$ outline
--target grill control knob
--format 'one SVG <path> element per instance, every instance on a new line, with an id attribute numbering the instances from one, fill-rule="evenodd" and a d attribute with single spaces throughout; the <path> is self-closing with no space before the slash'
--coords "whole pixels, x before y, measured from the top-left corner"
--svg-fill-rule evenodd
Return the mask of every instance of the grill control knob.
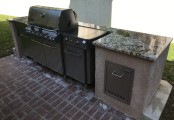
<path id="1" fill-rule="evenodd" d="M 65 41 L 69 40 L 67 39 L 69 38 L 64 38 Z"/>
<path id="2" fill-rule="evenodd" d="M 76 41 L 76 44 L 79 44 L 79 41 Z"/>
<path id="3" fill-rule="evenodd" d="M 82 44 L 86 44 L 86 41 L 84 40 L 83 39 Z"/>

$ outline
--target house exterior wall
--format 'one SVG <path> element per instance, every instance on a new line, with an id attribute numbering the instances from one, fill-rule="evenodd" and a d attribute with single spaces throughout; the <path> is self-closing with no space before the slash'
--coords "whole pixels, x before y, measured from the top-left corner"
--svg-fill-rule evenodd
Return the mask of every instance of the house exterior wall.
<path id="1" fill-rule="evenodd" d="M 79 21 L 84 22 L 90 23 L 98 25 L 102 25 L 110 27 L 111 26 L 112 12 L 112 1 L 114 0 L 70 0 L 70 3 L 69 8 L 71 8 L 77 12 Z"/>

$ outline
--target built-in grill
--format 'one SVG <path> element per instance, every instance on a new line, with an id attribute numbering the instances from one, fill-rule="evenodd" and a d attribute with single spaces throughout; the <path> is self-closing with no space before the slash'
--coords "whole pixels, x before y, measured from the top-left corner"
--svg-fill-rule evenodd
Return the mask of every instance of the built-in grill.
<path id="1" fill-rule="evenodd" d="M 63 9 L 55 8 L 40 6 L 34 6 L 30 7 L 28 19 L 28 24 L 25 28 L 24 32 L 20 35 L 22 39 L 22 44 L 23 54 L 32 58 L 36 61 L 42 64 L 63 75 L 64 71 L 63 63 L 62 50 L 62 37 L 60 33 L 61 32 L 65 32 L 69 33 L 73 31 L 75 29 L 77 29 L 77 25 L 78 26 L 75 12 L 71 9 Z"/>
<path id="2" fill-rule="evenodd" d="M 108 32 L 83 26 L 79 26 L 77 20 L 77 16 L 75 12 L 71 9 L 62 9 L 49 7 L 39 6 L 32 6 L 29 11 L 28 20 L 28 24 L 22 24 L 16 21 L 17 30 L 18 28 L 18 33 L 21 39 L 21 43 L 23 54 L 24 55 L 34 59 L 34 60 L 47 67 L 63 75 L 68 76 L 77 80 L 85 84 L 90 84 L 94 83 L 95 79 L 95 49 L 91 42 L 107 34 Z"/>

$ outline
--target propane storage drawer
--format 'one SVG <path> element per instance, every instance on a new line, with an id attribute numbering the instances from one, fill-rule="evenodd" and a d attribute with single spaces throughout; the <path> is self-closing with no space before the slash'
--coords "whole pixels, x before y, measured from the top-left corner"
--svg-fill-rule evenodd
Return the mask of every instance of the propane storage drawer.
<path id="1" fill-rule="evenodd" d="M 104 90 L 105 94 L 106 94 L 118 100 L 127 104 L 130 104 L 131 98 L 132 89 L 134 76 L 134 69 L 121 65 L 107 61 L 105 63 L 105 79 Z"/>

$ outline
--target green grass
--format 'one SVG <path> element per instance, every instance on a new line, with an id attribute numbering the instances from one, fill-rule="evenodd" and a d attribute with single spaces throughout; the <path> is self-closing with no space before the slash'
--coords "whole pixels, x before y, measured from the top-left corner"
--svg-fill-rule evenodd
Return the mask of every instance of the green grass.
<path id="1" fill-rule="evenodd" d="M 169 61 L 174 61 L 174 44 L 173 42 L 170 46 L 170 47 L 167 59 Z"/>
<path id="2" fill-rule="evenodd" d="M 12 50 L 13 44 L 11 33 L 9 27 L 7 19 L 12 18 L 13 18 L 13 16 L 9 16 L 0 14 L 0 58 L 6 56 L 10 54 L 12 54 Z"/>
<path id="3" fill-rule="evenodd" d="M 168 55 L 166 64 L 164 70 L 162 79 L 169 81 L 174 82 L 174 46 L 173 42 L 170 46 L 169 52 Z"/>
<path id="4" fill-rule="evenodd" d="M 170 46 L 169 53 L 168 52 L 167 62 L 166 62 L 164 70 L 162 79 L 167 80 L 174 88 L 174 44 L 173 42 Z M 170 97 L 169 98 L 162 114 L 160 120 L 174 120 L 174 90 L 173 88 L 170 94 Z"/>

